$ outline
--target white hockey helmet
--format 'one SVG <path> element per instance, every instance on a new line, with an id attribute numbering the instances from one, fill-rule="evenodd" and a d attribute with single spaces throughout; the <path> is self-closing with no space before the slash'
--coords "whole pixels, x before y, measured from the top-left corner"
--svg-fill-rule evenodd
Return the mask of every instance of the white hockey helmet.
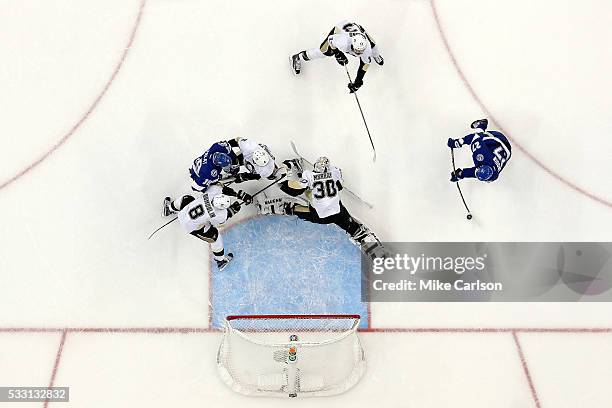
<path id="1" fill-rule="evenodd" d="M 329 165 L 329 160 L 327 157 L 321 156 L 315 162 L 313 166 L 315 172 L 319 173 L 323 173 L 324 172 L 328 169 Z"/>
<path id="2" fill-rule="evenodd" d="M 355 33 L 351 35 L 351 42 L 352 50 L 357 54 L 361 54 L 366 50 L 367 46 L 367 40 L 364 34 L 360 33 Z"/>
<path id="3" fill-rule="evenodd" d="M 265 167 L 269 163 L 271 159 L 269 153 L 262 147 L 260 147 L 254 151 L 252 155 L 252 159 L 255 165 L 259 166 L 260 167 Z"/>
<path id="4" fill-rule="evenodd" d="M 214 196 L 212 199 L 212 204 L 215 208 L 220 209 L 225 209 L 229 208 L 231 204 L 231 200 L 229 196 L 222 194 L 221 194 Z"/>

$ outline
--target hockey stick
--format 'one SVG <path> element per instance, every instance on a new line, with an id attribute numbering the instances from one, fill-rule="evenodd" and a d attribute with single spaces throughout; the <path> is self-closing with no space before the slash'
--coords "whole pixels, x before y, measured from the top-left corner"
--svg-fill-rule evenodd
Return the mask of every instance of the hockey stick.
<path id="1" fill-rule="evenodd" d="M 357 95 L 357 91 L 353 92 L 353 93 L 361 114 L 367 133 L 373 150 L 373 162 L 376 162 L 376 157 L 377 157 L 375 145 L 374 146 L 373 140 L 370 133 L 364 114 Z M 351 78 L 350 74 L 348 70 L 348 66 L 344 65 L 346 73 L 349 79 L 350 83 L 352 83 L 353 82 Z"/>
<path id="2" fill-rule="evenodd" d="M 178 216 L 172 219 L 161 226 L 151 233 L 149 237 L 148 238 L 149 241 L 153 235 L 154 235 L 163 228 L 178 219 Z M 272 183 L 271 183 L 262 189 L 253 194 L 252 197 L 254 197 L 264 191 L 271 187 L 279 181 L 286 177 L 286 175 L 283 175 L 282 177 Z M 240 201 L 240 204 L 244 204 L 244 201 Z"/>
<path id="3" fill-rule="evenodd" d="M 463 203 L 468 213 L 466 217 L 469 221 L 470 220 L 472 219 L 472 215 L 470 210 L 466 202 L 462 193 L 459 183 L 457 180 L 456 185 Z M 454 151 L 451 147 L 451 156 L 452 162 L 453 172 L 456 173 L 455 161 L 454 156 Z"/>
<path id="4" fill-rule="evenodd" d="M 286 174 L 284 175 L 278 179 L 274 180 L 273 182 L 269 184 L 265 187 L 261 189 L 253 194 L 252 193 L 252 197 L 254 197 L 263 192 L 285 178 L 288 175 Z M 242 201 L 241 204 L 244 204 L 244 201 Z"/>
<path id="5" fill-rule="evenodd" d="M 236 181 L 236 176 L 231 176 L 229 177 L 218 180 L 217 184 L 218 183 L 224 186 L 228 186 L 232 184 Z"/>
<path id="6" fill-rule="evenodd" d="M 152 236 L 162 229 L 163 228 L 173 222 L 177 220 L 178 218 L 178 216 L 172 219 L 158 228 L 149 235 L 148 240 L 150 240 Z"/>
<path id="7" fill-rule="evenodd" d="M 365 205 L 370 209 L 374 209 L 373 205 L 364 200 L 356 194 L 349 189 L 350 188 L 345 187 L 344 190 L 351 195 L 357 200 Z M 297 157 L 309 164 L 311 166 L 313 166 L 313 164 L 300 154 L 297 150 L 295 143 L 292 141 L 290 141 L 291 146 L 293 151 Z"/>

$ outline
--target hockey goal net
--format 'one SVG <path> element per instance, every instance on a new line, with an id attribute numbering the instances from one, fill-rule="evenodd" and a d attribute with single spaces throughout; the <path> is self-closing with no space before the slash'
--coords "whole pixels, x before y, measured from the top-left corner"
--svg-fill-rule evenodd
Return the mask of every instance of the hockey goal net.
<path id="1" fill-rule="evenodd" d="M 364 353 L 357 334 L 360 315 L 246 315 L 226 317 L 223 339 L 218 351 L 217 362 L 221 378 L 236 392 L 247 395 L 288 397 L 305 396 L 324 396 L 342 393 L 357 383 L 365 371 Z"/>

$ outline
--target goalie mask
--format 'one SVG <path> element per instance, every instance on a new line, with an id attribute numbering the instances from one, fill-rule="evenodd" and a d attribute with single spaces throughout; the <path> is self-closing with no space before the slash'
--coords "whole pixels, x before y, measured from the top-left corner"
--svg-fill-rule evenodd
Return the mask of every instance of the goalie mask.
<path id="1" fill-rule="evenodd" d="M 353 51 L 357 54 L 361 54 L 366 50 L 367 46 L 367 41 L 366 36 L 360 33 L 356 33 L 351 35 L 351 46 Z"/>
<path id="2" fill-rule="evenodd" d="M 260 166 L 258 167 L 263 167 L 267 166 L 271 159 L 269 154 L 264 148 L 260 147 L 253 152 L 252 159 L 255 165 Z"/>
<path id="3" fill-rule="evenodd" d="M 326 157 L 322 156 L 317 159 L 313 166 L 315 172 L 320 173 L 322 173 L 328 170 L 329 164 L 329 159 Z"/>
<path id="4" fill-rule="evenodd" d="M 227 209 L 229 208 L 231 204 L 231 200 L 229 196 L 223 194 L 219 194 L 212 198 L 212 204 L 215 208 L 220 209 Z"/>

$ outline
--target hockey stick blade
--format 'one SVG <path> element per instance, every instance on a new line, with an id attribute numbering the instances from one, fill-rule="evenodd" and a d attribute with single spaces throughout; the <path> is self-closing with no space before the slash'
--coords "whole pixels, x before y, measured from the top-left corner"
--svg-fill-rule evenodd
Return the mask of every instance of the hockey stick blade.
<path id="1" fill-rule="evenodd" d="M 295 143 L 292 141 L 290 141 L 290 142 L 292 149 L 296 156 L 297 156 L 301 159 L 307 163 L 311 166 L 314 165 L 310 162 L 300 154 L 297 150 Z"/>

